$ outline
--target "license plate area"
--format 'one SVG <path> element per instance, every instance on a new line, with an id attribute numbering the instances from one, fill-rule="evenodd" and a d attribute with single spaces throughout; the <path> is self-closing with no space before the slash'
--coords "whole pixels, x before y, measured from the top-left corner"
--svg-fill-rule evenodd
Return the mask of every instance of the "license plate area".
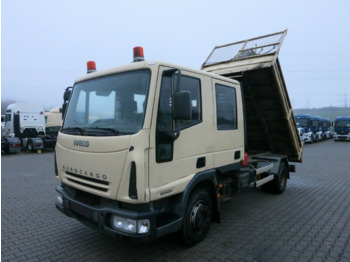
<path id="1" fill-rule="evenodd" d="M 70 209 L 76 213 L 85 217 L 91 220 L 93 219 L 93 211 L 90 209 L 80 205 L 73 202 L 70 202 L 69 207 L 70 205 Z"/>

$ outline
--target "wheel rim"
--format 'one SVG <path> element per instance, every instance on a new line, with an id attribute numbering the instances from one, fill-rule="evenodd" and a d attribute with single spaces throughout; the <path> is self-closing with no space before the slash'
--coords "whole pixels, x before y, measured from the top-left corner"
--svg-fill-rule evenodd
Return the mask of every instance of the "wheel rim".
<path id="1" fill-rule="evenodd" d="M 200 231 L 204 230 L 210 225 L 210 221 L 209 208 L 207 204 L 202 200 L 200 200 L 193 206 L 191 214 L 191 228 L 195 231 Z"/>

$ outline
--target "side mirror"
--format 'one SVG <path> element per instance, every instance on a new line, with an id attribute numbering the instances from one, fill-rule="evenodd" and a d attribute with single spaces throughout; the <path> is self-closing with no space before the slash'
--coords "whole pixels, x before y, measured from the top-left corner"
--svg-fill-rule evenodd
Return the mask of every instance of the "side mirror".
<path id="1" fill-rule="evenodd" d="M 60 110 L 62 114 L 60 115 L 62 115 L 62 119 L 64 119 L 65 113 L 67 108 L 68 102 L 64 102 L 66 103 L 62 104 L 62 109 Z"/>
<path id="2" fill-rule="evenodd" d="M 188 91 L 182 91 L 180 92 L 176 92 L 174 95 L 174 119 L 177 120 L 191 120 L 192 112 L 191 93 Z"/>
<path id="3" fill-rule="evenodd" d="M 72 91 L 73 87 L 67 87 L 65 90 L 65 91 L 63 95 L 64 102 L 63 103 L 61 111 L 62 113 L 62 118 L 63 120 L 66 112 L 66 111 L 68 103 L 69 100 L 72 93 Z"/>
<path id="4" fill-rule="evenodd" d="M 67 87 L 65 90 L 63 97 L 64 101 L 64 102 L 69 100 L 70 97 L 72 92 L 72 87 Z"/>

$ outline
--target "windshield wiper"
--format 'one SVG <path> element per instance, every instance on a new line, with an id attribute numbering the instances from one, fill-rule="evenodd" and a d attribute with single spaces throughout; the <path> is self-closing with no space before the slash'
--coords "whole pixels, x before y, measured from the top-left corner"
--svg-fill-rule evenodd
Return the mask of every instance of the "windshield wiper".
<path id="1" fill-rule="evenodd" d="M 114 134 L 115 135 L 119 135 L 120 133 L 119 131 L 112 128 L 108 128 L 96 127 L 91 127 L 92 129 L 103 130 L 108 131 Z"/>
<path id="2" fill-rule="evenodd" d="M 111 132 L 112 134 L 113 135 L 119 135 L 120 133 L 119 131 L 112 128 L 93 127 L 68 127 L 61 130 L 61 131 L 65 132 L 69 132 L 78 131 L 80 135 L 95 136 L 101 134 L 102 131 L 106 131 L 110 133 L 108 134 L 109 136 Z M 94 132 L 93 131 L 93 130 L 99 130 Z"/>
<path id="3" fill-rule="evenodd" d="M 61 130 L 62 131 L 72 131 L 76 130 L 80 132 L 81 135 L 84 135 L 84 131 L 85 132 L 87 131 L 83 128 L 79 127 L 68 127 Z"/>

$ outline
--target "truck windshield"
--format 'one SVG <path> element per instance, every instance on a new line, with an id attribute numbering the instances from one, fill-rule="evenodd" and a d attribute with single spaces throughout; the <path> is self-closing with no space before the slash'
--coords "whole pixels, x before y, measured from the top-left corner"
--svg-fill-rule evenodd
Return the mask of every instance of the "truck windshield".
<path id="1" fill-rule="evenodd" d="M 297 126 L 301 126 L 304 127 L 308 126 L 308 119 L 296 119 L 297 125 Z"/>
<path id="2" fill-rule="evenodd" d="M 335 123 L 335 127 L 350 127 L 350 120 L 339 120 L 341 121 L 336 121 Z"/>
<path id="3" fill-rule="evenodd" d="M 139 70 L 137 71 L 130 71 L 85 81 L 75 84 L 69 103 L 63 126 L 61 132 L 74 135 L 101 136 L 107 136 L 133 134 L 137 133 L 142 128 L 145 114 L 146 104 L 150 82 L 150 70 Z"/>
<path id="4" fill-rule="evenodd" d="M 319 125 L 319 121 L 317 120 L 313 120 L 312 123 L 313 128 L 314 127 L 318 127 Z"/>

